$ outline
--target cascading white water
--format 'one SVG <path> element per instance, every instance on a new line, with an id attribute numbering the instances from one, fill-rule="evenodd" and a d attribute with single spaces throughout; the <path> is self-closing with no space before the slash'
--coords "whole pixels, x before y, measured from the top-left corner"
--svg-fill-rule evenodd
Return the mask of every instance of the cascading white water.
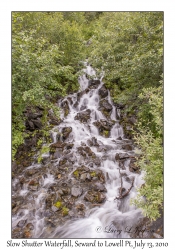
<path id="1" fill-rule="evenodd" d="M 106 99 L 112 108 L 110 119 L 114 122 L 108 138 L 100 134 L 98 129 L 93 122 L 108 120 L 103 113 L 99 110 L 100 106 L 100 101 L 99 90 L 103 85 L 102 79 L 99 85 L 84 93 L 79 100 L 78 104 L 75 106 L 77 99 L 77 94 L 70 95 L 66 98 L 69 108 L 69 113 L 66 118 L 62 113 L 63 122 L 60 125 L 56 126 L 56 130 L 52 129 L 53 144 L 57 139 L 57 133 L 54 131 L 61 131 L 66 127 L 71 127 L 72 130 L 67 141 L 74 145 L 71 151 L 73 160 L 75 158 L 73 172 L 79 164 L 87 164 L 82 158 L 77 155 L 77 147 L 88 144 L 88 140 L 95 137 L 101 148 L 92 145 L 91 150 L 100 160 L 100 166 L 93 165 L 93 168 L 100 170 L 104 173 L 105 178 L 106 198 L 105 202 L 91 208 L 86 211 L 85 218 L 70 219 L 61 226 L 57 225 L 49 231 L 46 226 L 45 219 L 45 201 L 49 187 L 58 181 L 54 177 L 51 169 L 46 170 L 45 177 L 40 179 L 40 185 L 38 189 L 30 191 L 27 183 L 18 193 L 15 188 L 13 195 L 24 196 L 26 204 L 25 209 L 22 208 L 12 219 L 14 228 L 20 220 L 27 220 L 34 225 L 33 238 L 45 237 L 52 238 L 130 238 L 128 228 L 134 226 L 142 216 L 141 210 L 130 204 L 130 199 L 136 197 L 136 189 L 143 184 L 142 174 L 133 173 L 129 171 L 130 158 L 124 161 L 123 165 L 123 169 L 120 169 L 119 163 L 115 158 L 116 153 L 127 153 L 121 146 L 125 143 L 123 130 L 116 118 L 116 112 L 121 115 L 112 102 L 109 91 Z M 77 114 L 90 109 L 90 117 L 85 124 L 76 119 Z M 122 199 L 115 199 L 119 196 L 119 192 L 121 185 L 121 175 L 123 187 L 126 191 L 131 187 L 131 181 L 134 180 L 132 188 L 126 197 Z M 85 74 L 79 78 L 81 92 L 88 88 L 88 80 Z M 85 71 L 86 74 L 95 76 L 95 71 L 88 65 Z M 30 169 L 42 168 L 41 164 L 35 164 L 25 169 L 24 173 Z M 13 186 L 16 188 L 19 182 L 16 178 L 13 182 Z M 73 180 L 72 173 L 67 176 L 67 180 Z M 53 164 L 53 168 L 60 160 L 59 156 Z M 132 150 L 127 152 L 128 155 L 133 156 L 134 152 Z M 77 199 L 83 201 L 84 194 Z M 69 96 L 72 100 L 72 104 L 68 99 Z M 32 208 L 28 205 L 32 203 Z"/>

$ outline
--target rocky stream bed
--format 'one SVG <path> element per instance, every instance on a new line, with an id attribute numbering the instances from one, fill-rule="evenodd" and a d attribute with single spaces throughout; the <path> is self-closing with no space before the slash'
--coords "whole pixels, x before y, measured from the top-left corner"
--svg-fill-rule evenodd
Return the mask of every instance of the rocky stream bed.
<path id="1" fill-rule="evenodd" d="M 51 131 L 52 142 L 49 146 L 49 152 L 43 154 L 41 164 L 34 160 L 29 166 L 26 158 L 21 164 L 14 164 L 12 167 L 13 174 L 12 187 L 12 238 L 131 238 L 141 238 L 162 237 L 162 221 L 153 225 L 143 217 L 141 210 L 130 204 L 130 200 L 136 196 L 137 192 L 137 188 L 144 184 L 143 175 L 136 163 L 136 155 L 135 147 L 132 140 L 126 137 L 120 122 L 120 107 L 115 106 L 111 101 L 110 92 L 105 87 L 102 80 L 95 78 L 91 80 L 87 79 L 86 74 L 91 75 L 95 75 L 95 71 L 88 65 L 85 74 L 79 78 L 80 88 L 79 92 L 68 96 L 57 103 L 62 109 L 61 120 L 57 121 L 50 118 L 54 127 Z M 40 117 L 42 112 L 39 109 L 37 114 L 32 114 L 29 121 L 27 122 L 26 127 L 32 130 L 41 126 Z M 132 118 L 131 122 L 135 122 Z"/>

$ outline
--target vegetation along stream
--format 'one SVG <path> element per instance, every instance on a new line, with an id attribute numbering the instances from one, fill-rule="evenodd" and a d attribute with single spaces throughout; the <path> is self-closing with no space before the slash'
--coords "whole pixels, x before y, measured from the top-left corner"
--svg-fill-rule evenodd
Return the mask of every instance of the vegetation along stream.
<path id="1" fill-rule="evenodd" d="M 163 148 L 162 144 L 163 132 L 163 92 L 162 88 L 163 76 L 163 12 L 12 12 L 12 19 L 12 238 L 163 238 Z"/>

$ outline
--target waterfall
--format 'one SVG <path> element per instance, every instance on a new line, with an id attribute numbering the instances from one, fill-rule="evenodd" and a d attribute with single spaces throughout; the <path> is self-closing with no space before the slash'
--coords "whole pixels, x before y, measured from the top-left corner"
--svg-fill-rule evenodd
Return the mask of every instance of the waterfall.
<path id="1" fill-rule="evenodd" d="M 131 171 L 134 157 L 135 157 L 134 148 L 131 141 L 126 139 L 120 121 L 116 117 L 116 113 L 120 118 L 120 110 L 116 110 L 111 99 L 110 93 L 105 88 L 101 77 L 100 81 L 95 75 L 96 73 L 92 67 L 87 65 L 83 75 L 78 79 L 80 86 L 80 92 L 67 96 L 63 101 L 67 103 L 68 111 L 67 117 L 62 113 L 63 121 L 51 131 L 53 140 L 51 146 L 56 150 L 51 154 L 45 156 L 46 161 L 39 164 L 34 163 L 26 168 L 12 180 L 12 198 L 17 205 L 12 214 L 12 226 L 14 234 L 18 231 L 18 228 L 23 228 L 24 237 L 39 238 L 131 238 L 127 228 L 135 226 L 139 219 L 143 217 L 141 210 L 130 204 L 130 200 L 136 196 L 136 189 L 143 184 L 143 174 L 136 171 Z M 87 75 L 94 76 L 92 80 L 87 80 Z M 60 203 L 60 207 L 54 205 Z M 128 190 L 128 194 L 124 197 Z"/>

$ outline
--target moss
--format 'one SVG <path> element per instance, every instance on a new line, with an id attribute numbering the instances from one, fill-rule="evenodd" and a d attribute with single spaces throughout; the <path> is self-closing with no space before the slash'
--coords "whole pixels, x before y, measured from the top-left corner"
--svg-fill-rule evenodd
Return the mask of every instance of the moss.
<path id="1" fill-rule="evenodd" d="M 94 171 L 90 173 L 91 177 L 96 177 L 96 172 Z"/>
<path id="2" fill-rule="evenodd" d="M 64 114 L 65 118 L 69 113 L 69 109 L 65 109 Z"/>
<path id="3" fill-rule="evenodd" d="M 109 131 L 108 130 L 104 130 L 103 132 L 103 136 L 108 137 L 109 135 Z"/>
<path id="4" fill-rule="evenodd" d="M 110 116 L 110 115 L 108 111 L 104 110 L 102 110 L 102 112 L 108 119 Z"/>
<path id="5" fill-rule="evenodd" d="M 66 207 L 63 207 L 62 210 L 62 215 L 64 216 L 68 215 L 69 211 L 70 210 Z"/>
<path id="6" fill-rule="evenodd" d="M 73 173 L 76 178 L 80 177 L 79 176 L 79 171 L 77 170 L 76 169 Z"/>
<path id="7" fill-rule="evenodd" d="M 37 163 L 41 163 L 43 158 L 42 157 L 40 154 L 37 161 L 39 162 Z"/>
<path id="8" fill-rule="evenodd" d="M 62 202 L 61 201 L 57 201 L 54 205 L 55 206 L 58 208 L 61 208 L 62 206 Z"/>

